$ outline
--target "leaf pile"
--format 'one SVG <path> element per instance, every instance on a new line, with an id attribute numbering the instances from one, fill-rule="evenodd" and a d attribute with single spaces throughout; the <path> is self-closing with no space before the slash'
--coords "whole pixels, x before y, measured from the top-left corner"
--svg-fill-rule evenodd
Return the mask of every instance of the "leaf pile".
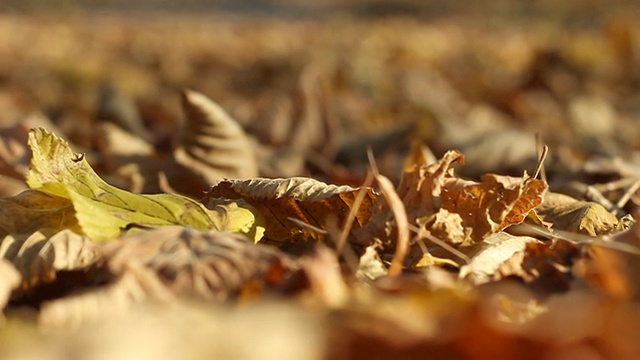
<path id="1" fill-rule="evenodd" d="M 43 15 L 36 30 L 30 14 L 0 15 L 0 147 L 0 358 L 65 358 L 69 356 L 150 359 L 198 358 L 285 359 L 419 358 L 466 359 L 634 359 L 640 357 L 640 264 L 640 228 L 633 217 L 640 209 L 637 151 L 640 147 L 635 107 L 637 25 L 620 15 L 610 16 L 593 32 L 548 21 L 487 26 L 460 16 L 426 23 L 414 17 L 313 19 L 284 21 L 269 18 L 210 21 L 184 14 L 144 19 L 84 13 L 64 23 Z"/>

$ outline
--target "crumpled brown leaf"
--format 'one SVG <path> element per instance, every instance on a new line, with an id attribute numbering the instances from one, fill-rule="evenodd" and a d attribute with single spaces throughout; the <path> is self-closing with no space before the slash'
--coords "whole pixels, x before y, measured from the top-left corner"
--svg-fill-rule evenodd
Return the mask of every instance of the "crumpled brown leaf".
<path id="1" fill-rule="evenodd" d="M 303 227 L 288 218 L 292 218 L 321 229 L 326 225 L 327 219 L 332 217 L 338 224 L 342 224 L 350 212 L 359 191 L 365 191 L 366 195 L 356 214 L 356 220 L 353 227 L 358 228 L 370 221 L 372 204 L 376 196 L 371 188 L 357 188 L 327 184 L 310 178 L 295 177 L 286 179 L 273 179 L 259 178 L 244 180 L 226 180 L 218 183 L 207 194 L 203 202 L 209 209 L 217 203 L 226 199 L 235 199 L 242 198 L 257 209 L 264 216 L 265 226 L 265 237 L 269 240 L 278 243 L 282 243 L 294 238 L 306 239 L 310 238 L 321 239 L 324 235 Z"/>
<path id="2" fill-rule="evenodd" d="M 547 189 L 547 185 L 544 181 L 530 178 L 526 174 L 522 177 L 515 177 L 487 174 L 482 177 L 480 183 L 455 177 L 451 163 L 464 160 L 462 154 L 456 151 L 449 151 L 443 157 L 441 161 L 435 164 L 416 166 L 405 172 L 398 188 L 398 194 L 402 198 L 411 222 L 429 225 L 427 229 L 436 233 L 448 234 L 459 233 L 458 238 L 445 239 L 455 244 L 466 245 L 480 241 L 490 234 L 504 229 L 511 225 L 521 223 L 532 209 L 542 203 L 543 196 Z M 383 206 L 380 213 L 384 217 L 387 210 Z"/>
<path id="3" fill-rule="evenodd" d="M 176 226 L 168 226 L 152 230 L 124 235 L 120 240 L 104 245 L 103 252 L 106 264 L 111 273 L 118 277 L 124 276 L 132 265 L 150 270 L 153 275 L 175 295 L 205 299 L 225 300 L 236 296 L 247 283 L 257 281 L 265 287 L 279 285 L 293 272 L 295 267 L 288 257 L 275 249 L 261 245 L 255 245 L 242 235 L 215 231 L 209 232 Z"/>

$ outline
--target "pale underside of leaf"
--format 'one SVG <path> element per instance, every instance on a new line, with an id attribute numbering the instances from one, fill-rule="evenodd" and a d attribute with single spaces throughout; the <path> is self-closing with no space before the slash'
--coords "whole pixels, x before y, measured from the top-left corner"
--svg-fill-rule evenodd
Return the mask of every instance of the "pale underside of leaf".
<path id="1" fill-rule="evenodd" d="M 524 251 L 528 243 L 537 242 L 541 242 L 534 238 L 526 236 L 513 236 L 503 232 L 499 232 L 489 236 L 480 244 L 480 248 L 471 259 L 469 263 L 461 268 L 459 274 L 460 278 L 466 279 L 470 281 L 475 285 L 479 285 L 491 281 L 494 275 L 501 265 L 512 257 L 515 253 Z"/>

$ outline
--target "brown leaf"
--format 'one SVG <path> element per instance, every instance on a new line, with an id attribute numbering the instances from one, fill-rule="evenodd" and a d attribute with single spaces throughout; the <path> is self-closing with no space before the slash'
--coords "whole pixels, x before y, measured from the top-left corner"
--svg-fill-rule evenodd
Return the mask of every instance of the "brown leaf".
<path id="1" fill-rule="evenodd" d="M 258 175 L 257 166 L 252 146 L 242 127 L 217 104 L 202 94 L 188 90 L 183 93 L 182 103 L 186 118 L 179 145 L 174 152 L 175 158 L 179 164 L 183 165 L 202 177 L 210 184 L 225 178 L 250 178 Z"/>
<path id="2" fill-rule="evenodd" d="M 547 187 L 546 182 L 525 176 L 520 178 L 490 174 L 483 175 L 481 183 L 456 178 L 451 167 L 452 163 L 463 160 L 463 156 L 455 151 L 448 151 L 439 163 L 428 165 L 417 166 L 406 172 L 399 186 L 398 192 L 403 200 L 411 219 L 427 219 L 443 209 L 461 216 L 463 229 L 471 229 L 471 237 L 474 242 L 480 241 L 487 235 L 502 230 L 511 225 L 520 223 L 532 209 L 540 204 Z"/>
<path id="3" fill-rule="evenodd" d="M 513 258 L 501 265 L 497 272 L 499 278 L 509 276 L 517 276 L 527 283 L 529 287 L 545 294 L 568 291 L 573 275 L 573 266 L 580 253 L 578 246 L 572 242 L 561 240 L 555 240 L 551 242 L 527 242 L 525 248 L 514 255 Z"/>
<path id="4" fill-rule="evenodd" d="M 30 234 L 38 230 L 42 231 L 48 234 L 52 232 L 56 232 L 64 228 L 77 229 L 78 225 L 75 216 L 74 208 L 71 202 L 67 199 L 37 190 L 27 190 L 15 196 L 6 198 L 0 198 L 0 228 L 11 234 Z"/>
<path id="5" fill-rule="evenodd" d="M 95 244 L 88 237 L 77 234 L 68 230 L 63 230 L 49 237 L 39 232 L 28 235 L 15 236 L 9 235 L 2 239 L 0 246 L 0 255 L 13 263 L 22 276 L 22 290 L 24 291 L 32 289 L 40 285 L 54 281 L 59 271 L 69 271 L 86 270 L 100 259 L 99 252 Z"/>
<path id="6" fill-rule="evenodd" d="M 337 220 L 339 225 L 345 222 L 359 191 L 368 192 L 356 214 L 354 228 L 358 228 L 367 223 L 371 217 L 371 207 L 376 196 L 372 189 L 368 188 L 360 189 L 347 186 L 338 186 L 324 183 L 310 178 L 296 177 L 285 179 L 273 179 L 259 178 L 244 180 L 225 180 L 214 186 L 207 194 L 203 202 L 211 210 L 217 202 L 242 198 L 257 209 L 265 219 L 265 235 L 267 239 L 278 243 L 282 243 L 295 237 L 320 239 L 324 236 L 312 230 L 301 227 L 298 223 L 288 220 L 292 218 L 322 229 L 330 217 Z"/>
<path id="7" fill-rule="evenodd" d="M 293 269 L 293 265 L 287 257 L 275 249 L 251 243 L 248 239 L 240 235 L 221 232 L 208 232 L 176 226 L 169 226 L 143 232 L 125 235 L 118 241 L 107 244 L 103 248 L 106 263 L 110 271 L 117 276 L 124 276 L 132 264 L 150 270 L 169 290 L 178 295 L 207 299 L 225 300 L 234 296 L 250 281 L 262 282 L 267 286 L 280 284 Z"/>

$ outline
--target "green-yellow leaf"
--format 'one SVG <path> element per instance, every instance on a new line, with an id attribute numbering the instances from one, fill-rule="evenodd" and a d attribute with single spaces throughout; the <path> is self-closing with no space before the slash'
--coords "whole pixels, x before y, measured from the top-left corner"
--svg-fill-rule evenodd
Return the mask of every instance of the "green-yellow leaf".
<path id="1" fill-rule="evenodd" d="M 66 141 L 39 127 L 30 131 L 29 142 L 33 155 L 27 181 L 29 186 L 70 200 L 75 210 L 78 222 L 83 233 L 95 240 L 107 240 L 118 236 L 124 230 L 133 225 L 153 226 L 168 225 L 181 225 L 201 229 L 213 229 L 215 225 L 205 208 L 198 202 L 182 196 L 171 194 L 140 195 L 131 193 L 108 184 L 97 175 L 81 154 L 74 154 Z"/>

